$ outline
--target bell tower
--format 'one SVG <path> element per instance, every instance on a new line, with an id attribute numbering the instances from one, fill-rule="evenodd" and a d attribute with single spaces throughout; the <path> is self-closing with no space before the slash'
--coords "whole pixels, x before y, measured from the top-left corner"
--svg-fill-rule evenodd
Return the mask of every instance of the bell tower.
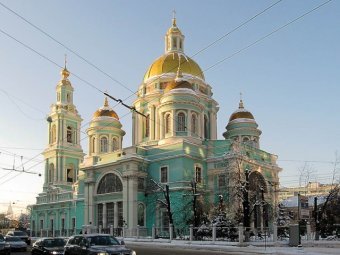
<path id="1" fill-rule="evenodd" d="M 50 113 L 47 119 L 48 125 L 48 144 L 43 154 L 45 158 L 44 191 L 51 186 L 66 185 L 72 186 L 77 180 L 79 164 L 83 159 L 84 154 L 80 144 L 80 128 L 82 120 L 73 102 L 73 94 L 74 90 L 70 81 L 68 78 L 70 74 L 66 67 L 66 60 L 65 65 L 61 72 L 61 79 L 56 87 L 56 103 L 52 104 Z"/>

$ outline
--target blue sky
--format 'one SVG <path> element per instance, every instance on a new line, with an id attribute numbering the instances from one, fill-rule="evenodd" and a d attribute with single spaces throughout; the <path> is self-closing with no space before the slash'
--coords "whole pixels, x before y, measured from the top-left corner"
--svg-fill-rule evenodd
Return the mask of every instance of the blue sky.
<path id="1" fill-rule="evenodd" d="M 46 117 L 55 98 L 55 87 L 60 78 L 60 68 L 36 53 L 40 54 L 61 66 L 67 53 L 69 70 L 99 89 L 122 99 L 128 98 L 125 102 L 130 105 L 134 98 L 131 91 L 136 91 L 149 65 L 164 52 L 164 35 L 171 24 L 172 10 L 176 10 L 177 24 L 185 36 L 185 51 L 190 57 L 277 1 L 273 0 L 187 1 L 75 1 L 48 1 L 0 0 L 5 5 L 119 81 L 123 86 L 104 75 L 0 5 L 0 117 L 0 167 L 12 168 L 14 159 L 16 168 L 22 169 L 21 155 L 25 169 L 38 173 L 43 173 L 43 158 L 40 154 L 47 144 L 47 128 Z M 262 149 L 277 155 L 279 166 L 283 168 L 280 179 L 283 185 L 290 186 L 299 184 L 300 171 L 308 160 L 306 167 L 312 172 L 310 181 L 329 182 L 334 166 L 335 154 L 340 148 L 339 82 L 340 46 L 339 41 L 340 1 L 332 1 L 243 51 L 233 56 L 237 52 L 326 1 L 316 0 L 283 0 L 270 9 L 220 41 L 193 57 L 205 72 L 206 81 L 212 86 L 215 100 L 221 105 L 218 114 L 218 135 L 221 140 L 230 115 L 238 107 L 239 93 L 243 93 L 244 106 L 252 112 L 263 133 L 260 140 Z M 38 192 L 42 190 L 42 178 L 37 175 L 11 172 L 0 169 L 0 213 L 11 202 L 15 202 L 13 210 L 23 210 L 26 203 L 33 203 Z M 71 74 L 70 79 L 75 90 L 74 101 L 83 119 L 83 132 L 94 112 L 103 104 L 103 94 Z M 131 146 L 131 115 L 124 107 L 116 106 L 115 110 L 120 117 L 125 131 L 124 146 Z M 85 135 L 83 134 L 83 148 L 87 152 Z M 218 62 L 226 58 L 223 62 L 214 66 Z M 34 52 L 21 44 L 29 46 Z"/>

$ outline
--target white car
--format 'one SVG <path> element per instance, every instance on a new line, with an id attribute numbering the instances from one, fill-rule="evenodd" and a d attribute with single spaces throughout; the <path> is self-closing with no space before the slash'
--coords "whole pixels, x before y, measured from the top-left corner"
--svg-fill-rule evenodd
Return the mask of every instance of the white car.
<path id="1" fill-rule="evenodd" d="M 11 251 L 27 251 L 27 243 L 18 237 L 10 236 L 5 236 L 5 241 L 10 244 L 10 247 Z"/>

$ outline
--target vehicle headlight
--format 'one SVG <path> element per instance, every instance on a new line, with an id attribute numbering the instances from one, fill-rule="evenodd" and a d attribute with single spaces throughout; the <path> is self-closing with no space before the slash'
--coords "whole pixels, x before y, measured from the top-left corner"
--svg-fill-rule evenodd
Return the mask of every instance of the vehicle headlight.
<path id="1" fill-rule="evenodd" d="M 110 255 L 106 252 L 100 252 L 98 253 L 96 254 L 98 255 Z"/>
<path id="2" fill-rule="evenodd" d="M 10 248 L 10 244 L 9 243 L 5 243 L 5 247 L 8 248 Z"/>
<path id="3" fill-rule="evenodd" d="M 131 251 L 131 255 L 136 255 L 136 252 L 135 251 Z"/>
<path id="4" fill-rule="evenodd" d="M 52 251 L 51 254 L 60 254 L 56 251 Z"/>

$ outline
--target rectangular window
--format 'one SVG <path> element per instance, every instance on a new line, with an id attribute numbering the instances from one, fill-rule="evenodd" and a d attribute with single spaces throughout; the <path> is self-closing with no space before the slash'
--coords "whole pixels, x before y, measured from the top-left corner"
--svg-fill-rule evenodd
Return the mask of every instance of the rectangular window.
<path id="1" fill-rule="evenodd" d="M 107 224 L 108 228 L 109 226 L 114 224 L 114 203 L 107 203 Z"/>
<path id="2" fill-rule="evenodd" d="M 223 173 L 223 175 L 219 175 L 218 178 L 218 187 L 225 187 L 226 185 L 226 177 Z"/>
<path id="3" fill-rule="evenodd" d="M 161 212 L 161 220 L 162 224 L 161 222 L 162 226 L 161 227 L 163 231 L 166 230 L 170 229 L 169 228 L 169 217 L 168 212 L 164 210 L 164 211 Z"/>
<path id="4" fill-rule="evenodd" d="M 72 218 L 72 229 L 74 230 L 76 227 L 76 218 Z"/>
<path id="5" fill-rule="evenodd" d="M 168 181 L 168 167 L 166 166 L 162 167 L 161 168 L 160 173 L 160 177 L 161 183 L 167 183 Z"/>
<path id="6" fill-rule="evenodd" d="M 52 218 L 50 221 L 50 229 L 53 233 L 54 227 L 54 221 Z"/>
<path id="7" fill-rule="evenodd" d="M 40 220 L 40 229 L 43 229 L 44 227 L 44 221 L 42 220 Z"/>
<path id="8" fill-rule="evenodd" d="M 65 220 L 63 217 L 61 220 L 61 230 L 64 231 L 65 227 Z"/>
<path id="9" fill-rule="evenodd" d="M 123 202 L 119 202 L 117 203 L 118 209 L 118 225 L 119 227 L 123 227 L 126 223 L 123 217 Z"/>
<path id="10" fill-rule="evenodd" d="M 202 183 L 202 170 L 201 168 L 196 166 L 195 171 L 195 177 L 196 183 Z"/>
<path id="11" fill-rule="evenodd" d="M 138 180 L 138 191 L 144 191 L 145 187 L 144 182 L 144 178 L 139 177 Z"/>
<path id="12" fill-rule="evenodd" d="M 102 222 L 103 218 L 103 204 L 98 204 L 98 208 L 97 206 L 98 211 L 97 216 L 98 216 L 97 220 L 98 218 L 98 226 L 103 226 L 103 220 Z"/>

